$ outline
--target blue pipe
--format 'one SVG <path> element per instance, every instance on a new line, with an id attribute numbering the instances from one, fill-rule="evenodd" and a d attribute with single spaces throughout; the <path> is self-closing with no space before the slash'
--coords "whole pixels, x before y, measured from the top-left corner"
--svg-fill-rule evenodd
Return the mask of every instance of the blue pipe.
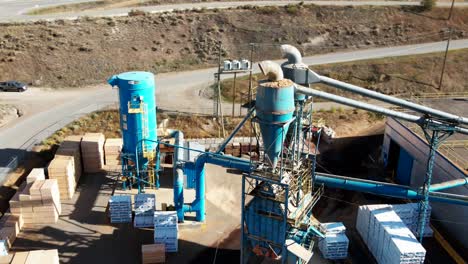
<path id="1" fill-rule="evenodd" d="M 453 180 L 441 183 L 433 184 L 430 186 L 429 191 L 433 192 L 457 187 L 461 186 L 468 185 L 468 177 L 465 177 L 465 178 Z"/>
<path id="2" fill-rule="evenodd" d="M 328 187 L 338 188 L 343 189 L 364 192 L 382 196 L 384 196 L 407 199 L 422 199 L 424 196 L 406 186 L 358 179 L 321 173 L 317 173 L 316 176 L 315 183 L 319 184 L 323 184 Z M 450 194 L 438 193 L 429 193 L 429 200 L 436 202 L 441 202 L 466 206 L 468 206 L 468 197 L 456 196 Z"/>

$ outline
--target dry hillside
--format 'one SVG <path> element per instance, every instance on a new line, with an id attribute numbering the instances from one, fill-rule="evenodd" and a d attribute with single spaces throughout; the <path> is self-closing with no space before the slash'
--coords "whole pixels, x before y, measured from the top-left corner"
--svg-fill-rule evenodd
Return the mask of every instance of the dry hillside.
<path id="1" fill-rule="evenodd" d="M 276 44 L 289 43 L 300 47 L 306 55 L 329 52 L 335 50 L 417 43 L 441 40 L 443 29 L 447 27 L 446 22 L 432 17 L 442 17 L 447 13 L 448 9 L 437 9 L 424 13 L 409 12 L 408 8 L 390 7 L 321 7 L 308 5 L 304 6 L 274 7 L 255 8 L 250 6 L 229 10 L 205 10 L 111 18 L 84 18 L 72 21 L 38 22 L 26 24 L 0 24 L 0 80 L 13 79 L 39 86 L 67 87 L 101 83 L 115 73 L 137 69 L 155 72 L 162 72 L 203 67 L 216 64 L 217 58 L 217 40 L 223 43 L 223 55 L 233 57 L 247 57 L 249 52 L 247 43 L 271 43 Z M 464 15 L 467 9 L 456 9 L 453 20 L 454 28 L 453 38 L 464 38 L 468 29 L 468 16 Z M 269 44 L 259 46 L 255 59 L 280 57 L 278 49 Z"/>

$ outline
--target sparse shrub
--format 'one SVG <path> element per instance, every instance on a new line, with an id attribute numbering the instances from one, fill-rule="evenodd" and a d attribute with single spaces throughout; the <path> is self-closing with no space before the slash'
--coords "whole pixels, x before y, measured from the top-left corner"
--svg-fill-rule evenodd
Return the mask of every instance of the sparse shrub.
<path id="1" fill-rule="evenodd" d="M 274 6 L 261 6 L 263 7 L 259 7 L 256 9 L 258 13 L 267 15 L 271 15 L 278 12 L 278 7 Z"/>
<path id="2" fill-rule="evenodd" d="M 298 13 L 299 9 L 297 5 L 287 5 L 286 7 L 286 11 L 288 14 L 295 15 Z"/>
<path id="3" fill-rule="evenodd" d="M 436 4 L 436 0 L 422 0 L 421 4 L 424 11 L 428 11 L 433 9 L 434 8 Z"/>
<path id="4" fill-rule="evenodd" d="M 146 14 L 146 12 L 141 10 L 136 9 L 132 9 L 132 11 L 131 9 L 129 13 L 128 11 L 128 16 L 145 16 Z"/>

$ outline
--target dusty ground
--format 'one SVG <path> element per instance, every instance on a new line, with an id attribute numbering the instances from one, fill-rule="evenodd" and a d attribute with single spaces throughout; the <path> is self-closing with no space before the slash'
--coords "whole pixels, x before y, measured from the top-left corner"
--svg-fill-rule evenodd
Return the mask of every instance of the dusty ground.
<path id="1" fill-rule="evenodd" d="M 446 23 L 438 18 L 446 15 L 447 9 L 437 8 L 430 12 L 419 13 L 410 8 L 386 7 L 323 7 L 304 5 L 293 8 L 283 7 L 246 7 L 229 10 L 206 10 L 112 18 L 84 18 L 72 21 L 38 22 L 26 24 L 13 23 L 0 25 L 1 38 L 0 45 L 0 79 L 14 79 L 39 86 L 70 87 L 97 83 L 117 72 L 139 69 L 156 72 L 161 72 L 204 67 L 215 64 L 217 60 L 217 44 L 220 40 L 223 45 L 222 52 L 225 57 L 248 57 L 249 53 L 248 43 L 270 43 L 277 44 L 288 43 L 298 46 L 305 55 L 329 52 L 343 49 L 347 49 L 417 43 L 441 40 L 442 29 L 447 27 Z M 455 9 L 453 20 L 453 38 L 463 38 L 468 30 L 468 16 L 464 16 L 465 8 Z M 281 55 L 269 44 L 256 47 L 255 60 L 266 58 L 277 58 Z"/>
<path id="2" fill-rule="evenodd" d="M 369 60 L 314 66 L 311 69 L 322 75 L 364 87 L 379 92 L 390 95 L 398 95 L 403 97 L 411 95 L 419 95 L 425 93 L 437 93 L 468 92 L 468 82 L 465 81 L 468 71 L 466 64 L 468 60 L 468 49 L 449 51 L 446 64 L 446 73 L 443 80 L 442 89 L 439 89 L 439 83 L 441 70 L 445 53 L 439 53 Z M 248 76 L 237 78 L 236 83 L 236 102 L 245 102 L 249 83 Z M 223 99 L 232 102 L 233 79 L 224 80 L 221 87 Z M 319 86 L 322 90 L 349 97 L 359 98 L 357 94 L 346 93 L 334 88 L 330 88 L 325 86 Z M 252 79 L 255 86 L 258 79 L 265 78 L 260 74 L 255 74 Z"/>
<path id="3" fill-rule="evenodd" d="M 19 117 L 20 113 L 19 113 L 17 108 L 13 105 L 5 104 L 0 104 L 0 127 L 1 127 L 14 120 Z"/>

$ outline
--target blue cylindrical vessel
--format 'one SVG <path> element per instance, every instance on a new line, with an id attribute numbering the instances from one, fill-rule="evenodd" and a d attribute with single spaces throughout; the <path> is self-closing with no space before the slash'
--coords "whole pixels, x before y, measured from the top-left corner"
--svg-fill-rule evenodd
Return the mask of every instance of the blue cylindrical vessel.
<path id="1" fill-rule="evenodd" d="M 256 112 L 263 140 L 265 152 L 269 159 L 273 168 L 276 167 L 278 160 L 291 120 L 292 120 L 295 107 L 294 104 L 294 88 L 293 83 L 289 80 L 286 79 L 275 82 L 260 82 L 257 89 L 256 102 Z"/>
<path id="2" fill-rule="evenodd" d="M 112 86 L 118 86 L 119 90 L 120 116 L 120 122 L 123 140 L 123 147 L 122 152 L 131 158 L 138 156 L 139 171 L 145 169 L 148 162 L 148 156 L 144 153 L 153 153 L 156 147 L 156 142 L 142 142 L 143 139 L 157 141 L 157 129 L 154 74 L 147 72 L 136 71 L 134 72 L 127 72 L 112 76 L 108 81 Z M 138 153 L 135 152 L 138 146 Z"/>

